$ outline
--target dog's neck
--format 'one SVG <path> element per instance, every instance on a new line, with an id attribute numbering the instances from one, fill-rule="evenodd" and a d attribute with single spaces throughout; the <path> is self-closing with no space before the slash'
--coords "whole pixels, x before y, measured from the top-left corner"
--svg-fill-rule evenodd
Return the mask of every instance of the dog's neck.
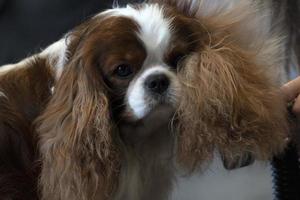
<path id="1" fill-rule="evenodd" d="M 171 130 L 169 121 L 164 121 L 159 118 L 155 112 L 154 114 L 139 124 L 135 124 L 134 126 L 127 127 L 122 132 L 124 144 L 124 158 L 121 169 L 118 190 L 115 196 L 114 200 L 150 200 L 154 199 L 159 200 L 163 200 L 168 199 L 168 194 L 170 194 L 174 177 L 173 157 L 174 144 L 175 140 Z M 161 116 L 166 116 L 158 114 Z"/>

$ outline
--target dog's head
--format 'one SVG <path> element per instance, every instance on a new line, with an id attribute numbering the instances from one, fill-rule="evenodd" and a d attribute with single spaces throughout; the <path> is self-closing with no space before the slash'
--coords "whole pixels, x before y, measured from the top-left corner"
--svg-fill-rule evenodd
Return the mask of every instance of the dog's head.
<path id="1" fill-rule="evenodd" d="M 240 9 L 235 14 L 230 11 L 222 12 L 217 8 L 207 13 L 209 8 L 216 2 L 207 4 L 194 1 L 160 1 L 164 3 L 148 3 L 109 10 L 95 16 L 69 33 L 66 38 L 49 47 L 40 55 L 49 57 L 57 73 L 57 80 L 52 97 L 43 115 L 39 118 L 37 123 L 41 138 L 41 150 L 44 161 L 42 180 L 47 180 L 43 194 L 51 196 L 55 194 L 66 197 L 82 195 L 82 199 L 93 196 L 100 189 L 107 192 L 100 195 L 107 195 L 114 188 L 121 160 L 120 141 L 117 130 L 119 121 L 131 122 L 143 119 L 147 114 L 160 105 L 166 105 L 174 108 L 176 119 L 174 124 L 177 136 L 177 148 L 178 162 L 188 169 L 193 169 L 212 156 L 215 149 L 219 150 L 225 161 L 229 163 L 245 153 L 250 154 L 262 159 L 266 159 L 281 151 L 284 144 L 286 125 L 284 105 L 276 87 L 266 70 L 270 65 L 269 53 L 265 48 L 266 43 L 257 38 L 257 42 L 251 43 L 249 38 L 245 38 L 249 33 L 249 26 L 242 28 L 250 13 Z"/>

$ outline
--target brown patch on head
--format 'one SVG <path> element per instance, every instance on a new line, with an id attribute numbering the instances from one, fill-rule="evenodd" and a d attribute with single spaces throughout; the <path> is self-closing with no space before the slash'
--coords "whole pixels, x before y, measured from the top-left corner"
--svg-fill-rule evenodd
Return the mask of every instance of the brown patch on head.
<path id="1" fill-rule="evenodd" d="M 172 33 L 169 47 L 167 51 L 164 56 L 167 64 L 176 69 L 178 67 L 182 66 L 184 60 L 189 57 L 192 53 L 201 49 L 201 47 L 208 37 L 204 29 L 200 23 L 195 18 L 185 15 L 181 12 L 175 7 L 171 4 L 172 5 L 164 5 L 165 14 L 167 18 L 171 19 L 171 27 Z"/>
<path id="2" fill-rule="evenodd" d="M 138 38 L 137 34 L 139 30 L 139 26 L 131 19 L 124 17 L 104 17 L 104 16 L 93 19 L 80 27 L 73 32 L 73 45 L 80 45 L 83 50 L 83 55 L 81 56 L 85 58 L 85 62 L 91 62 L 86 65 L 92 67 L 89 70 L 96 72 L 106 79 L 108 86 L 115 89 L 126 88 L 134 74 L 138 72 L 142 65 L 146 56 L 146 51 L 142 43 Z M 123 79 L 116 76 L 115 72 L 116 68 L 123 64 L 129 65 L 133 69 L 133 74 L 129 77 Z M 71 54 L 76 49 L 72 48 L 72 43 L 70 49 Z M 82 34 L 83 30 L 84 29 L 85 34 Z"/>
<path id="3" fill-rule="evenodd" d="M 140 70 L 146 57 L 146 51 L 142 43 L 137 36 L 140 27 L 132 20 L 126 17 L 114 16 L 100 16 L 92 19 L 74 30 L 71 36 L 73 41 L 70 45 L 69 49 L 71 57 L 80 46 L 82 54 L 81 57 L 83 58 L 89 72 L 90 80 L 97 80 L 107 91 L 109 96 L 110 106 L 118 108 L 113 110 L 113 114 L 115 118 L 120 118 L 123 107 L 119 105 L 123 103 L 124 99 L 129 83 Z M 128 76 L 119 76 L 118 70 L 129 70 Z"/>

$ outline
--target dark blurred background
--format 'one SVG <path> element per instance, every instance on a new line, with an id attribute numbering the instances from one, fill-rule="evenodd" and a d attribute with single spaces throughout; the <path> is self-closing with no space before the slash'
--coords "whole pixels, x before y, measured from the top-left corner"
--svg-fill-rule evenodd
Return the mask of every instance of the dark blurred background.
<path id="1" fill-rule="evenodd" d="M 69 30 L 94 14 L 112 7 L 113 0 L 0 0 L 0 66 L 3 64 L 14 63 L 21 59 L 39 51 L 60 38 Z M 118 0 L 118 3 L 122 5 L 126 2 L 139 2 L 139 0 Z"/>

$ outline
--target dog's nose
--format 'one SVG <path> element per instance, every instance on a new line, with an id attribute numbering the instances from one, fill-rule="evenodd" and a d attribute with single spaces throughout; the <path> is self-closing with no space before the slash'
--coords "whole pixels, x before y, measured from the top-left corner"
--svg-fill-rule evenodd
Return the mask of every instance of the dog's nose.
<path id="1" fill-rule="evenodd" d="M 158 94 L 163 94 L 168 88 L 170 83 L 169 79 L 166 75 L 162 74 L 154 74 L 156 75 L 151 75 L 146 79 L 145 84 L 146 89 L 150 91 L 151 92 Z"/>

